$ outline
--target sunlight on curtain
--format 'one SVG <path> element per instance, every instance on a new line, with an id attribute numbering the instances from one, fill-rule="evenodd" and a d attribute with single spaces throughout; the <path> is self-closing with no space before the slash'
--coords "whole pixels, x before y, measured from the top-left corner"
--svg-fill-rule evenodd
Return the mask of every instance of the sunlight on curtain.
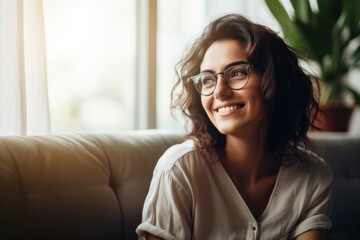
<path id="1" fill-rule="evenodd" d="M 48 109 L 46 74 L 46 66 L 45 43 L 43 24 L 42 5 L 42 0 L 18 0 L 14 1 L 0 0 L 0 116 L 0 135 L 19 135 L 46 134 L 50 132 L 50 127 Z"/>

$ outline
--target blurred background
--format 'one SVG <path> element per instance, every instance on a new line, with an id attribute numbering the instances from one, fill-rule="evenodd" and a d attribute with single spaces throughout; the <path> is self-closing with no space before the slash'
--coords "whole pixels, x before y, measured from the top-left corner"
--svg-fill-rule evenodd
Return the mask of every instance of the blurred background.
<path id="1" fill-rule="evenodd" d="M 187 46 L 198 36 L 209 21 L 227 13 L 239 13 L 258 23 L 265 25 L 282 34 L 281 28 L 263 0 L 92 0 L 30 0 L 14 7 L 24 12 L 23 21 L 24 35 L 25 67 L 24 74 L 18 77 L 27 81 L 27 65 L 34 63 L 34 59 L 27 60 L 35 55 L 25 48 L 35 49 L 27 45 L 26 34 L 34 35 L 30 29 L 29 18 L 38 16 L 43 25 L 39 32 L 43 34 L 42 41 L 35 40 L 36 44 L 42 42 L 44 46 L 38 46 L 45 57 L 43 61 L 43 79 L 47 92 L 40 102 L 48 101 L 41 109 L 48 110 L 41 114 L 47 115 L 46 127 L 39 131 L 29 125 L 39 124 L 38 119 L 40 111 L 32 111 L 30 107 L 23 107 L 27 117 L 21 134 L 52 133 L 70 131 L 107 131 L 151 128 L 172 129 L 183 129 L 183 121 L 180 114 L 176 120 L 171 116 L 169 107 L 171 88 L 175 81 L 175 66 Z M 351 118 L 349 131 L 360 135 L 360 117 L 358 108 Z M 359 70 L 354 70 L 349 81 L 355 88 L 360 89 Z M 283 5 L 291 13 L 293 9 L 289 0 L 282 0 Z M 31 15 L 31 5 L 35 5 L 40 13 L 35 16 Z M 1 112 L 9 108 L 4 102 L 0 107 Z M 316 66 L 306 66 L 310 71 L 317 72 Z M 4 119 L 0 127 L 8 129 Z M 8 62 L 9 57 L 3 57 L 2 62 Z M 10 130 L 2 134 L 14 134 Z M 32 98 L 27 96 L 23 103 Z M 316 1 L 309 1 L 316 7 Z M 9 33 L 1 32 L 1 36 Z M 7 69 L 3 65 L 3 73 Z M 2 0 L 1 5 L 7 4 Z"/>
<path id="2" fill-rule="evenodd" d="M 131 129 L 151 127 L 162 128 L 182 128 L 181 117 L 176 120 L 171 117 L 169 109 L 170 97 L 170 91 L 175 79 L 175 65 L 186 47 L 196 38 L 211 19 L 230 12 L 238 12 L 248 16 L 253 20 L 278 29 L 278 25 L 271 15 L 263 1 L 215 0 L 165 0 L 151 1 L 105 0 L 64 0 L 60 1 L 52 0 L 43 0 L 48 72 L 49 96 L 52 131 L 75 130 L 98 130 Z M 150 26 L 149 31 L 153 31 L 156 36 L 156 56 L 151 57 L 156 63 L 144 63 L 156 68 L 156 99 L 147 99 L 152 105 L 152 112 L 147 114 L 136 112 L 143 109 L 146 104 L 138 100 L 144 92 L 139 88 L 146 87 L 147 83 L 139 81 L 139 72 L 147 71 L 148 66 L 141 66 L 137 48 L 141 40 L 146 41 L 146 36 L 138 39 L 145 30 L 138 25 L 145 21 L 149 21 L 147 17 L 156 18 L 156 26 Z M 156 119 L 152 126 L 146 121 L 139 121 L 136 116 L 149 117 Z M 141 8 L 155 8 L 151 17 L 141 12 Z"/>

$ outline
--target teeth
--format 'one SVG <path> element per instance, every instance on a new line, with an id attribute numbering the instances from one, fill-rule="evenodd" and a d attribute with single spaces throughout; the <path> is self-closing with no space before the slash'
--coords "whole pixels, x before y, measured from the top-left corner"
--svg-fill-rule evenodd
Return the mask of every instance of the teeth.
<path id="1" fill-rule="evenodd" d="M 218 112 L 221 113 L 230 112 L 228 111 L 234 110 L 239 108 L 238 106 L 234 105 L 235 106 L 230 106 L 218 108 Z"/>

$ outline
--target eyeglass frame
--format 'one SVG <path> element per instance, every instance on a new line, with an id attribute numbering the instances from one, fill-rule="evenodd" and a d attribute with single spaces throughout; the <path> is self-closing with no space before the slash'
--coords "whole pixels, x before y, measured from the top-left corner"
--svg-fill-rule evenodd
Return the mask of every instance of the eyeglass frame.
<path id="1" fill-rule="evenodd" d="M 193 84 L 196 91 L 201 95 L 205 96 L 209 96 L 213 94 L 214 93 L 218 83 L 218 75 L 222 75 L 224 79 L 224 83 L 225 83 L 227 87 L 233 90 L 240 90 L 244 88 L 245 88 L 248 83 L 250 76 L 250 70 L 249 72 L 250 67 L 253 67 L 254 65 L 248 62 L 244 61 L 239 61 L 235 62 L 230 64 L 231 65 L 226 66 L 226 68 L 223 72 L 215 73 L 207 72 L 210 73 L 215 79 L 215 86 L 213 90 L 208 94 L 204 94 L 199 91 L 196 86 L 196 82 L 193 80 L 197 77 L 207 71 L 201 72 L 198 74 L 188 78 L 188 81 L 191 81 Z M 239 65 L 246 65 L 246 67 L 247 77 L 246 82 L 242 87 L 238 88 L 233 88 L 228 85 L 228 81 L 225 77 L 225 73 L 229 70 L 234 68 L 234 67 Z"/>

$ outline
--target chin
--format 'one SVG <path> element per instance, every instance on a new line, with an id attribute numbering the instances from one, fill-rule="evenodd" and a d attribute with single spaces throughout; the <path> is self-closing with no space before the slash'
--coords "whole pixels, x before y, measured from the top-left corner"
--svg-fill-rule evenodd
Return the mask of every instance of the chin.
<path id="1" fill-rule="evenodd" d="M 221 133 L 225 135 L 232 134 L 239 134 L 237 133 L 241 132 L 241 128 L 235 128 L 227 126 L 222 126 L 224 127 L 219 126 L 218 128 L 217 126 L 218 131 Z"/>

